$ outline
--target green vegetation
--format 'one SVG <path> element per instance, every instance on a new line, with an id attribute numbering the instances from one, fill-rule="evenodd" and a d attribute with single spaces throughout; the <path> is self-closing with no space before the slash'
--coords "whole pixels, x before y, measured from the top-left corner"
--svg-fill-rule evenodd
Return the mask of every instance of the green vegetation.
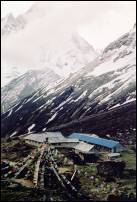
<path id="1" fill-rule="evenodd" d="M 135 174 L 136 170 L 136 155 L 135 151 L 131 150 L 128 150 L 121 153 L 121 157 L 119 160 L 125 161 L 126 165 L 126 168 L 123 174 L 120 178 L 112 178 L 109 183 L 108 181 L 107 183 L 106 179 L 101 177 L 97 175 L 96 164 L 84 165 L 78 166 L 79 172 L 80 181 L 81 187 L 81 191 L 87 192 L 87 194 L 95 197 L 96 199 L 101 200 L 106 200 L 106 196 L 113 193 L 118 196 L 122 194 L 120 193 L 125 193 L 128 195 L 132 193 L 135 195 L 136 191 L 136 178 Z M 101 157 L 102 160 L 106 160 L 106 153 L 103 153 Z"/>
<path id="2" fill-rule="evenodd" d="M 108 196 L 113 195 L 117 196 L 121 196 L 121 194 L 131 195 L 135 196 L 136 190 L 136 154 L 135 150 L 130 147 L 125 151 L 121 152 L 121 156 L 118 160 L 124 161 L 126 163 L 126 167 L 123 174 L 119 177 L 112 177 L 111 179 L 106 177 L 102 177 L 97 174 L 97 167 L 98 163 L 93 163 L 78 165 L 76 167 L 78 171 L 75 177 L 74 176 L 75 186 L 80 190 L 79 192 L 91 198 L 98 200 L 107 200 Z M 1 193 L 1 200 L 4 201 L 35 201 L 42 199 L 43 194 L 40 192 L 30 188 L 25 187 L 20 184 L 14 184 L 13 182 L 13 187 L 9 186 L 2 186 Z M 2 159 L 6 159 L 10 161 L 21 162 L 23 158 L 29 154 L 35 148 L 17 140 L 11 140 L 13 141 L 3 142 L 2 141 L 1 148 Z M 70 161 L 65 154 L 60 154 L 59 156 L 55 156 L 55 160 L 57 161 L 60 166 L 60 172 L 65 174 L 71 177 L 74 170 L 74 165 L 71 165 Z M 33 177 L 34 169 L 34 164 L 38 157 L 39 153 L 39 149 L 37 149 L 36 155 L 32 162 L 27 169 L 30 173 L 29 175 Z M 107 160 L 107 152 L 102 153 L 99 161 L 103 161 Z M 54 193 L 53 196 L 51 192 L 52 197 L 59 194 Z M 55 198 L 59 200 L 57 201 L 61 200 L 59 198 Z"/>
<path id="3" fill-rule="evenodd" d="M 125 161 L 126 163 L 126 168 L 131 169 L 136 169 L 136 152 L 132 150 L 128 150 L 121 153 L 121 160 Z"/>

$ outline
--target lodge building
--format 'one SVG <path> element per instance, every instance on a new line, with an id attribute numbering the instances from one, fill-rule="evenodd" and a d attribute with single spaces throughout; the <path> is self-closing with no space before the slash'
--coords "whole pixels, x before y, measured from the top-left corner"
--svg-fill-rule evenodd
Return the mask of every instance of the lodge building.
<path id="1" fill-rule="evenodd" d="M 116 153 L 114 152 L 119 152 L 123 151 L 123 146 L 117 141 L 107 139 L 101 138 L 97 136 L 93 136 L 88 134 L 77 133 L 73 133 L 68 137 L 72 139 L 75 138 L 73 139 L 78 139 L 80 141 L 86 142 L 86 143 L 99 146 L 99 147 L 104 148 L 111 152 Z"/>

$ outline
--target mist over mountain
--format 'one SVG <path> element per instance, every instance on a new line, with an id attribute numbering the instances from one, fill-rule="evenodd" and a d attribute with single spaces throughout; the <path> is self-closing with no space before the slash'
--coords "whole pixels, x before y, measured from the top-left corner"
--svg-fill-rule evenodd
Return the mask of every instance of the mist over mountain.
<path id="1" fill-rule="evenodd" d="M 70 75 L 71 76 L 55 83 L 48 87 L 44 85 L 30 96 L 20 101 L 20 103 L 11 108 L 6 113 L 2 115 L 2 135 L 19 135 L 24 133 L 45 131 L 46 130 L 55 130 L 66 132 L 83 130 L 87 132 L 92 131 L 103 135 L 108 133 L 118 135 L 118 138 L 123 138 L 124 132 L 125 130 L 129 131 L 135 129 L 135 111 L 136 89 L 136 74 L 135 76 L 136 68 L 136 25 L 129 32 L 123 35 L 115 41 L 108 45 L 104 50 L 102 54 L 77 72 Z M 119 136 L 119 131 L 122 131 L 123 136 Z M 107 125 L 105 124 L 107 119 Z M 80 126 L 79 123 L 83 123 Z"/>
<path id="2" fill-rule="evenodd" d="M 71 8 L 71 4 L 63 4 L 59 5 L 55 3 L 54 5 L 49 2 L 48 4 L 39 3 L 33 4 L 32 8 L 25 13 L 15 18 L 12 14 L 10 14 L 1 20 L 2 24 L 1 30 L 2 38 L 2 72 L 3 76 L 2 81 L 2 85 L 6 84 L 10 81 L 15 78 L 10 72 L 16 69 L 16 75 L 18 76 L 26 72 L 31 69 L 36 69 L 51 68 L 57 74 L 63 77 L 67 76 L 72 72 L 76 71 L 85 65 L 97 56 L 97 54 L 93 47 L 84 39 L 78 34 L 76 30 L 76 26 L 80 22 L 72 22 L 72 17 L 75 11 L 71 12 L 71 17 L 67 18 L 66 16 L 68 12 Z M 81 7 L 78 10 L 80 13 Z M 78 21 L 78 16 L 76 21 L 77 21 Z"/>
<path id="3" fill-rule="evenodd" d="M 135 18 L 136 10 L 134 1 L 10 1 L 2 1 L 1 34 L 1 74 L 1 155 L 1 201 L 29 201 L 122 201 L 135 201 L 136 197 L 136 101 L 136 27 Z"/>
<path id="4" fill-rule="evenodd" d="M 53 71 L 63 77 L 69 76 L 70 73 L 75 71 L 91 62 L 98 54 L 98 49 L 102 48 L 102 42 L 105 46 L 110 42 L 114 40 L 114 39 L 127 31 L 133 16 L 127 16 L 127 10 L 132 9 L 126 3 L 122 4 L 122 3 L 117 4 L 114 2 L 94 2 L 91 4 L 87 1 L 78 3 L 74 2 L 46 2 L 40 1 L 34 3 L 30 9 L 26 12 L 15 17 L 12 13 L 1 19 L 2 23 L 1 29 L 2 37 L 2 47 L 1 45 L 2 53 L 1 55 L 2 59 L 2 87 L 13 79 L 25 73 L 29 70 L 34 69 L 52 68 Z M 85 29 L 87 35 L 83 35 Z M 90 38 L 90 43 L 86 40 Z M 76 39 L 79 43 L 75 43 Z M 82 46 L 77 45 L 79 44 L 83 44 Z M 12 73 L 14 68 L 14 75 Z M 124 23 L 123 24 L 123 18 L 124 16 Z"/>

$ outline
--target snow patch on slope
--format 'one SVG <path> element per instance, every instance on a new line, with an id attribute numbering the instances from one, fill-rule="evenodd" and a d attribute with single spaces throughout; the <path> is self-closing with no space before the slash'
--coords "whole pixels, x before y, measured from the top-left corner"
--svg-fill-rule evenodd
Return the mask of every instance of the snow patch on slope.
<path id="1" fill-rule="evenodd" d="M 28 129 L 28 134 L 31 133 L 32 130 L 35 126 L 35 124 L 32 124 Z"/>

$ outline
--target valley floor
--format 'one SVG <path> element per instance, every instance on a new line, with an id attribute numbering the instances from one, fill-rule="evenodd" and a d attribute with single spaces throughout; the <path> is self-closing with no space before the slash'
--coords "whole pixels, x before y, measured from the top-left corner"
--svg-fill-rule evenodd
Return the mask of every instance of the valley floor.
<path id="1" fill-rule="evenodd" d="M 56 200 L 54 201 L 63 201 L 80 200 L 93 201 L 97 200 L 101 201 L 122 200 L 135 201 L 136 195 L 136 153 L 134 145 L 126 146 L 127 150 L 121 153 L 121 156 L 119 160 L 125 161 L 126 167 L 123 173 L 120 177 L 114 177 L 110 178 L 102 177 L 97 173 L 97 166 L 98 162 L 94 163 L 90 163 L 80 164 L 76 162 L 71 163 L 73 159 L 70 160 L 61 149 L 57 157 L 53 155 L 55 161 L 58 165 L 58 173 L 61 178 L 63 174 L 71 183 L 78 190 L 77 193 L 70 192 L 62 187 L 58 181 L 53 173 L 49 170 L 49 166 L 50 162 L 47 157 L 45 157 L 46 161 L 46 167 L 45 165 L 46 173 L 43 180 L 46 180 L 45 189 L 40 188 L 42 183 L 43 182 L 39 181 L 39 187 L 34 186 L 33 179 L 33 174 L 35 170 L 35 166 L 38 158 L 37 154 L 40 152 L 40 148 L 35 148 L 17 140 L 13 140 L 9 142 L 2 142 L 2 146 L 1 150 L 2 156 L 1 167 L 3 161 L 6 160 L 12 168 L 17 168 L 16 165 L 20 166 L 20 165 L 28 156 L 30 154 L 34 153 L 34 158 L 31 159 L 32 161 L 25 171 L 16 179 L 12 176 L 10 174 L 6 175 L 8 173 L 2 173 L 1 188 L 1 201 L 39 201 L 43 200 L 48 201 Z M 107 157 L 107 152 L 102 152 L 100 159 L 100 161 L 104 161 Z M 70 179 L 74 172 L 74 168 L 77 168 L 77 172 L 72 183 Z M 42 172 L 42 168 L 41 167 L 40 176 Z"/>

